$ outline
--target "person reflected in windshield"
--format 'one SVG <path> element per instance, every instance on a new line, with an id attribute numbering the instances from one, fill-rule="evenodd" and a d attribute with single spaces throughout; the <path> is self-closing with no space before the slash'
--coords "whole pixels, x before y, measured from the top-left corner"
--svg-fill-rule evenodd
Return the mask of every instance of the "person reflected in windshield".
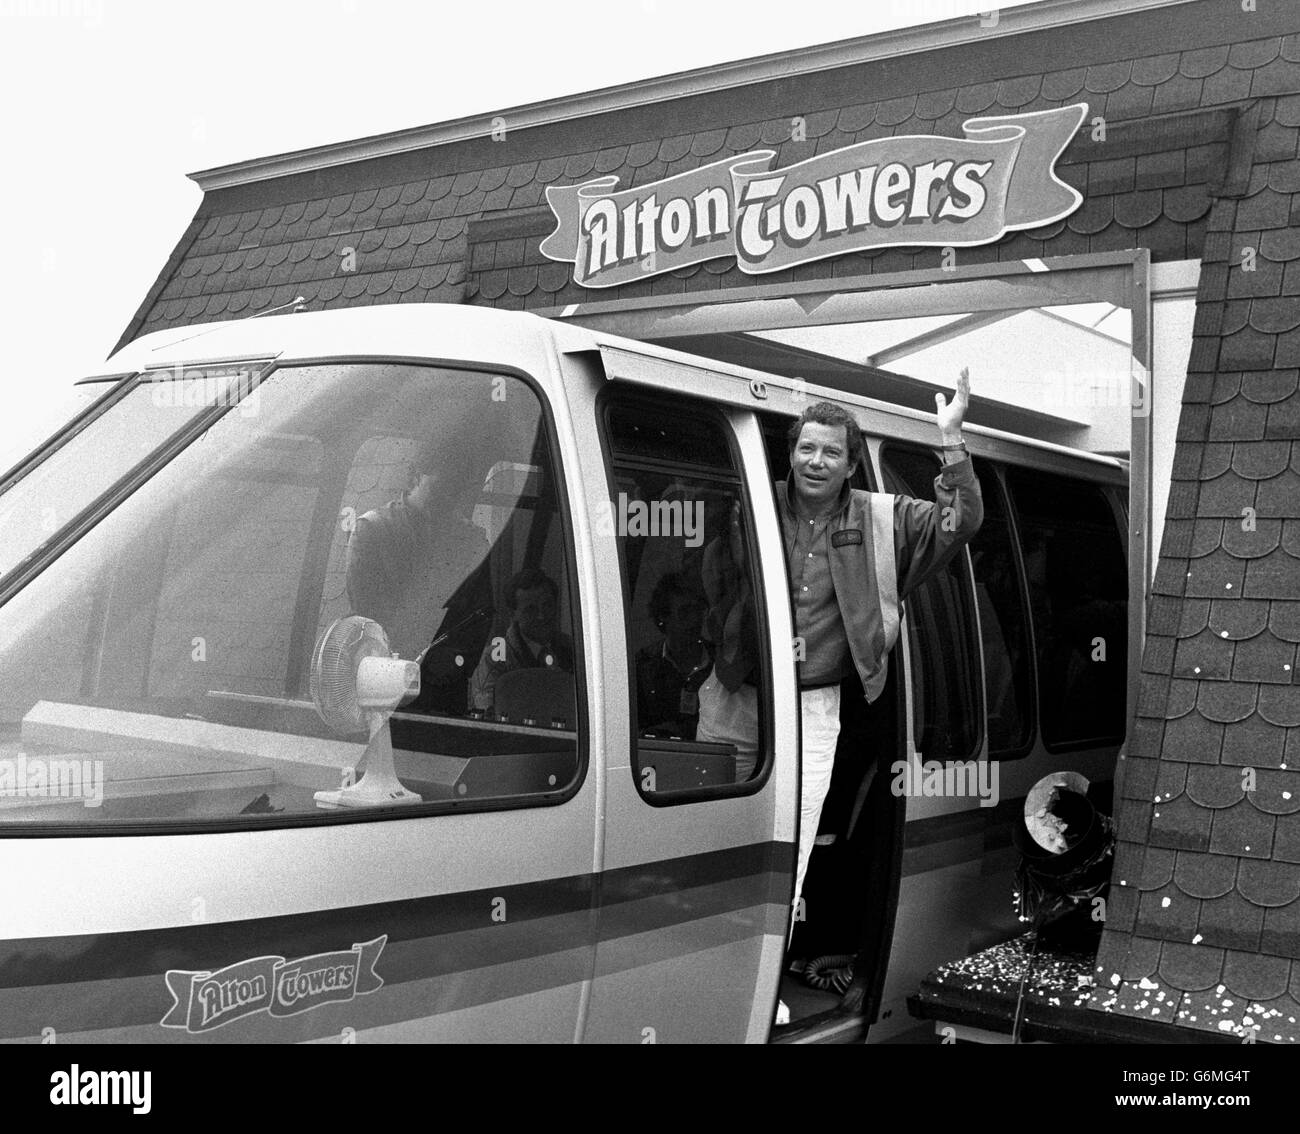
<path id="1" fill-rule="evenodd" d="M 458 445 L 444 443 L 429 448 L 410 465 L 408 488 L 399 498 L 359 516 L 347 547 L 346 588 L 352 612 L 378 621 L 388 635 L 390 646 L 401 657 L 412 661 L 421 655 L 442 627 L 463 621 L 474 611 L 476 595 L 463 585 L 482 563 L 489 549 L 486 534 L 469 519 L 483 487 L 489 460 L 464 442 Z"/>
<path id="2" fill-rule="evenodd" d="M 531 668 L 554 668 L 567 673 L 573 672 L 573 645 L 571 639 L 559 629 L 557 620 L 559 592 L 557 583 L 540 570 L 528 567 L 515 575 L 506 587 L 505 598 L 509 624 L 504 636 L 495 636 L 488 641 L 469 685 L 470 708 L 496 713 L 496 688 L 500 678 L 510 671 Z"/>

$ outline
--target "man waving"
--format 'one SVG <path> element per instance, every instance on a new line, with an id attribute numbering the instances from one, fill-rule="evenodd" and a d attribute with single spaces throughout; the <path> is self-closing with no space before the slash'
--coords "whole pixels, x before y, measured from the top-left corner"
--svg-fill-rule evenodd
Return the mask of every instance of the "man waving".
<path id="1" fill-rule="evenodd" d="M 794 610 L 802 723 L 801 817 L 795 903 L 797 907 L 831 776 L 838 734 L 841 679 L 856 670 L 869 702 L 881 694 L 887 674 L 887 659 L 899 633 L 900 600 L 941 569 L 980 528 L 983 511 L 979 486 L 960 431 L 969 400 L 969 374 L 963 368 L 950 404 L 942 393 L 935 394 L 943 467 L 935 482 L 936 502 L 850 489 L 848 481 L 865 454 L 858 422 L 843 408 L 823 401 L 809 406 L 789 430 L 790 475 L 776 489 Z"/>

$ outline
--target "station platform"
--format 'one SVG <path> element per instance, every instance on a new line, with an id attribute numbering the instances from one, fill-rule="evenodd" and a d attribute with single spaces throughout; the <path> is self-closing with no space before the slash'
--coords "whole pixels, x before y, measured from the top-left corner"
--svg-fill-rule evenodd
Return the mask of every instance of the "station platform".
<path id="1" fill-rule="evenodd" d="M 1045 937 L 1034 952 L 1032 936 L 1028 933 L 932 971 L 907 1003 L 913 1017 L 933 1022 L 937 1033 L 956 1042 L 1011 1043 L 1019 1003 L 1021 1019 L 1017 1043 L 1111 1044 L 1116 1043 L 1169 1044 L 1241 1043 L 1239 1039 L 1107 1011 L 1102 1005 L 1106 990 L 1096 988 L 1096 938 L 1084 941 Z M 1031 962 L 1032 967 L 1021 997 L 1021 983 Z"/>

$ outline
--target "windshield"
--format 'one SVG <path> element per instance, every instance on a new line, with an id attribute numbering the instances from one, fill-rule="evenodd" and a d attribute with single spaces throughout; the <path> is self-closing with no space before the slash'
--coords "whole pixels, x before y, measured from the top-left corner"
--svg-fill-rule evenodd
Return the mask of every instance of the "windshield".
<path id="1" fill-rule="evenodd" d="M 242 370 L 203 368 L 178 372 L 162 371 L 139 377 L 105 404 L 109 407 L 38 459 L 0 494 L 0 527 L 6 538 L 0 544 L 0 576 L 5 574 L 48 541 L 74 517 L 175 432 L 213 406 L 237 398 L 241 387 L 251 387 L 252 374 Z"/>
<path id="2" fill-rule="evenodd" d="M 125 374 L 105 381 L 84 381 L 55 391 L 28 394 L 27 403 L 18 400 L 8 417 L 0 420 L 0 474 L 12 468 L 94 402 L 109 392 Z"/>
<path id="3" fill-rule="evenodd" d="M 312 699 L 317 641 L 339 618 L 370 619 L 386 634 L 388 650 L 419 665 L 420 693 L 388 704 L 397 776 L 417 802 L 458 804 L 553 797 L 573 782 L 577 767 L 571 563 L 540 400 L 523 380 L 498 374 L 396 364 L 339 364 L 279 368 L 233 410 L 229 409 L 0 608 L 0 822 L 96 823 L 321 813 L 318 797 L 365 778 L 376 709 L 359 703 L 355 659 L 331 670 L 352 712 L 323 719 Z M 91 498 L 78 473 L 101 485 L 136 461 L 202 408 L 170 405 L 142 384 L 2 498 L 31 529 L 34 491 Z"/>

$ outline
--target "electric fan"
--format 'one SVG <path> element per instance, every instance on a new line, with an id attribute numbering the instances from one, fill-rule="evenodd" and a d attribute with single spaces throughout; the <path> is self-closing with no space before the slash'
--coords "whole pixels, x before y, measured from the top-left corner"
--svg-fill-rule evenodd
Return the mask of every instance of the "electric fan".
<path id="1" fill-rule="evenodd" d="M 384 629 L 372 619 L 354 615 L 337 619 L 321 634 L 314 652 L 310 676 L 310 693 L 320 717 L 332 730 L 348 736 L 369 731 L 369 741 L 362 760 L 364 771 L 360 780 L 339 790 L 315 792 L 315 799 L 319 807 L 338 808 L 420 802 L 421 797 L 403 787 L 396 776 L 388 717 L 398 704 L 418 694 L 420 686 L 419 664 L 392 656 Z"/>

